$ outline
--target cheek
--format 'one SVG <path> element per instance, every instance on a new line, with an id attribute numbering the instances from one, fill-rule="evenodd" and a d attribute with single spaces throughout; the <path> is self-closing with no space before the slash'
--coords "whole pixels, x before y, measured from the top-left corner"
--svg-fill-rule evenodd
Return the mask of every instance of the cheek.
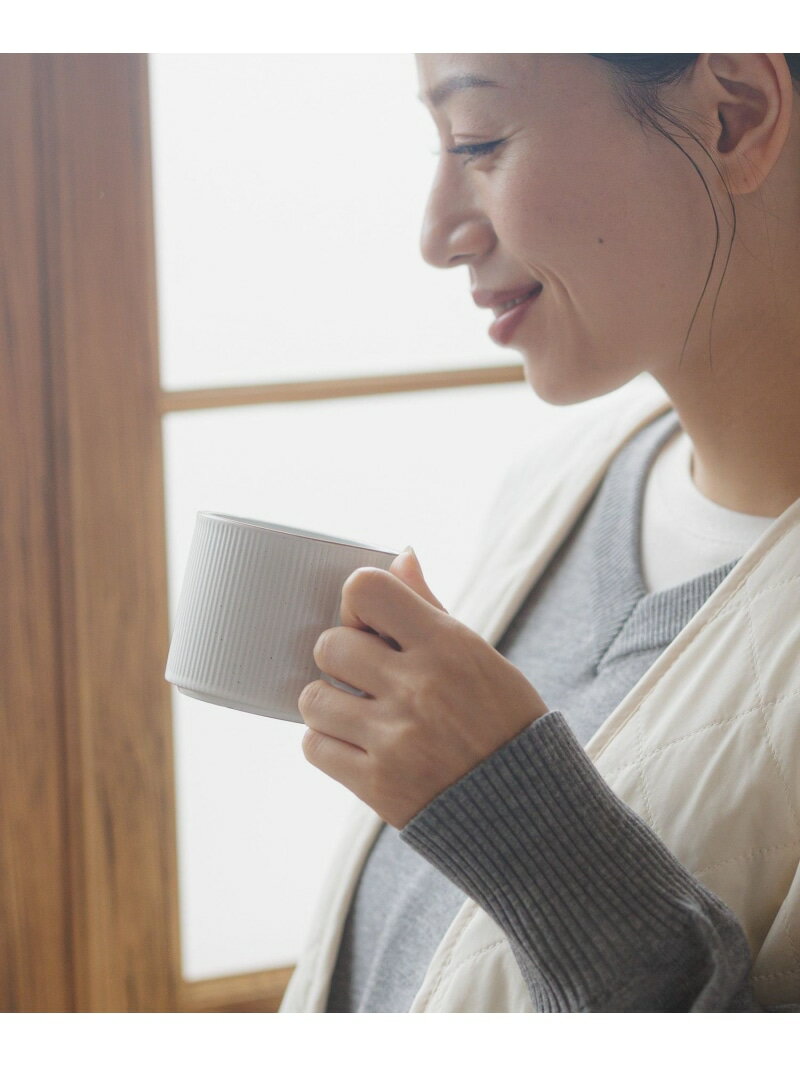
<path id="1" fill-rule="evenodd" d="M 662 183 L 645 173 L 630 172 L 625 180 L 617 169 L 611 173 L 587 166 L 582 173 L 560 171 L 508 180 L 503 196 L 504 206 L 498 217 L 502 243 L 536 276 L 553 288 L 555 297 L 595 324 L 623 317 L 629 321 L 647 319 L 657 329 L 667 329 L 667 324 L 690 315 L 703 286 L 714 244 L 713 215 L 708 205 L 698 204 L 694 197 L 671 200 L 659 194 Z"/>
<path id="2" fill-rule="evenodd" d="M 595 263 L 600 264 L 608 260 L 611 248 L 620 246 L 620 238 L 628 234 L 626 192 L 615 182 L 570 159 L 544 168 L 510 171 L 495 191 L 494 224 L 502 245 L 528 266 L 535 275 L 539 268 L 543 281 L 550 279 L 574 280 Z"/>

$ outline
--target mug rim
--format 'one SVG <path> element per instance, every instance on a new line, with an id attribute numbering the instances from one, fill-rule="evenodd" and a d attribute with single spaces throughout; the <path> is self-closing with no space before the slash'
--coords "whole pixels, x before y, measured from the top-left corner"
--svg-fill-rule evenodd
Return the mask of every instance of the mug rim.
<path id="1" fill-rule="evenodd" d="M 247 517 L 204 510 L 197 513 L 198 519 L 202 517 L 228 524 L 254 527 L 273 533 L 344 547 L 377 552 L 389 556 L 397 557 L 398 553 L 384 548 L 323 533 Z"/>

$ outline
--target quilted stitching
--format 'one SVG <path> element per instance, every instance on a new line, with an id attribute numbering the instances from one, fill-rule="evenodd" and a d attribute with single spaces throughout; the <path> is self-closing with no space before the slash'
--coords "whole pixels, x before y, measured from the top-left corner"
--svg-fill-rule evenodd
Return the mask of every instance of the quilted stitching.
<path id="1" fill-rule="evenodd" d="M 639 753 L 639 772 L 641 788 L 644 806 L 644 814 L 647 821 L 656 833 L 658 832 L 656 819 L 648 787 L 646 772 L 648 756 L 645 752 L 644 745 L 644 734 L 640 722 L 635 720 L 636 724 L 637 740 L 637 745 Z"/>
<path id="2" fill-rule="evenodd" d="M 658 728 L 657 713 L 659 690 L 670 681 L 671 671 L 665 671 L 644 694 L 626 722 L 636 721 L 638 726 L 637 747 L 638 756 L 635 760 L 609 765 L 608 757 L 612 756 L 618 734 L 610 742 L 598 763 L 602 763 L 605 777 L 610 781 L 628 767 L 637 766 L 670 747 L 693 739 L 706 731 L 735 723 L 743 717 L 754 714 L 762 715 L 765 740 L 771 750 L 784 785 L 787 801 L 792 811 L 795 823 L 799 825 L 797 809 L 792 799 L 786 773 L 780 762 L 776 748 L 771 739 L 766 711 L 800 695 L 800 687 L 779 691 L 779 695 L 769 694 L 763 678 L 753 620 L 752 605 L 767 595 L 792 586 L 800 580 L 800 576 L 777 584 L 749 599 L 747 604 L 728 604 L 726 612 L 718 611 L 695 636 L 695 642 L 714 623 L 721 623 L 726 615 L 744 616 L 745 625 L 732 634 L 720 632 L 719 643 L 724 646 L 724 656 L 731 655 L 733 640 L 745 641 L 751 666 L 754 692 L 748 707 L 741 711 L 741 693 L 739 697 L 740 709 L 731 715 L 705 722 L 693 729 L 644 748 L 644 721 L 652 710 L 654 721 L 647 724 L 649 733 Z M 676 669 L 682 657 L 692 650 L 693 642 L 683 649 L 672 665 Z M 769 606 L 769 613 L 780 612 L 783 606 L 773 601 Z M 785 605 L 785 611 L 790 612 L 795 605 Z M 800 658 L 800 642 L 796 654 Z"/>
<path id="3" fill-rule="evenodd" d="M 722 861 L 697 868 L 693 872 L 696 877 L 732 863 L 744 862 L 764 857 L 775 852 L 784 851 L 794 848 L 798 848 L 798 861 L 800 861 L 800 838 L 795 840 L 777 845 L 761 848 L 755 848 L 728 858 Z"/>
<path id="4" fill-rule="evenodd" d="M 651 670 L 661 674 L 644 693 L 596 762 L 607 778 L 613 777 L 629 763 L 639 763 L 676 744 L 692 740 L 715 725 L 726 726 L 748 714 L 759 705 L 758 691 L 752 676 L 747 681 L 751 692 L 737 692 L 736 707 L 726 714 L 725 709 L 709 707 L 706 681 L 695 672 L 681 673 L 679 664 L 693 646 L 689 646 L 673 661 L 673 670 L 664 670 L 660 662 L 670 656 L 668 649 Z M 706 670 L 712 675 L 728 670 L 732 660 L 752 657 L 747 634 L 741 628 L 731 629 L 729 625 L 722 625 L 710 640 L 705 640 L 703 650 Z M 665 717 L 660 710 L 664 704 L 675 705 L 674 689 L 677 680 L 680 690 L 681 706 L 708 718 L 687 729 L 684 716 Z M 647 735 L 650 744 L 636 749 L 637 758 L 631 761 L 631 754 L 624 737 L 626 726 L 635 722 Z M 614 758 L 617 749 L 624 762 L 617 763 Z M 674 692 L 667 692 L 671 686 Z"/>
<path id="5" fill-rule="evenodd" d="M 461 959 L 445 973 L 440 974 L 436 984 L 424 1004 L 424 1011 L 436 1011 L 435 1005 L 445 991 L 441 985 L 445 977 L 451 982 L 456 974 L 466 966 L 483 957 L 488 953 L 500 948 L 505 952 L 509 949 L 508 939 L 502 937 Z M 423 1001 L 419 1006 L 423 1009 Z"/>
<path id="6" fill-rule="evenodd" d="M 793 816 L 796 828 L 800 829 L 800 818 L 792 799 L 788 781 L 783 765 L 773 743 L 769 726 L 769 720 L 765 712 L 763 694 L 763 688 L 758 651 L 756 643 L 751 613 L 748 608 L 746 617 L 752 648 L 754 669 L 757 687 L 762 695 L 759 705 L 760 717 L 766 745 L 775 763 L 783 788 L 787 804 Z"/>
<path id="7" fill-rule="evenodd" d="M 436 976 L 426 994 L 420 997 L 417 1010 L 424 1012 L 431 1010 L 430 1005 L 435 998 L 444 980 L 448 977 L 451 970 L 451 963 L 460 943 L 462 937 L 468 926 L 481 916 L 478 909 L 474 902 L 467 902 L 454 922 L 446 936 L 450 939 L 450 944 L 447 952 L 437 968 Z M 432 972 L 428 971 L 429 976 L 432 976 Z"/>
<path id="8" fill-rule="evenodd" d="M 785 934 L 790 947 L 790 950 L 795 961 L 795 969 L 800 969 L 800 953 L 797 942 L 794 937 L 789 922 L 788 914 L 783 914 L 783 925 Z"/>
<path id="9" fill-rule="evenodd" d="M 787 970 L 777 971 L 754 975 L 753 979 L 756 984 L 785 978 L 800 973 L 800 964 Z"/>
<path id="10" fill-rule="evenodd" d="M 777 850 L 799 838 L 796 821 L 785 801 L 785 788 L 771 754 L 763 741 L 763 726 L 760 716 L 753 714 L 740 720 L 735 730 L 709 731 L 694 741 L 691 760 L 687 760 L 682 745 L 663 750 L 656 756 L 650 756 L 609 782 L 624 800 L 635 807 L 654 830 L 689 868 L 717 868 L 733 857 L 754 848 Z M 748 761 L 753 773 L 753 781 L 736 790 L 730 776 L 744 763 Z M 636 791 L 632 796 L 631 787 L 635 782 Z"/>
<path id="11" fill-rule="evenodd" d="M 641 753 L 634 760 L 611 767 L 604 770 L 604 776 L 609 782 L 627 769 L 639 767 L 642 762 L 652 759 L 661 753 L 685 742 L 689 741 L 710 730 L 733 724 L 747 717 L 759 714 L 771 706 L 775 706 L 800 694 L 800 689 L 788 693 L 783 697 L 764 706 L 756 704 L 727 718 L 712 721 L 696 729 Z"/>

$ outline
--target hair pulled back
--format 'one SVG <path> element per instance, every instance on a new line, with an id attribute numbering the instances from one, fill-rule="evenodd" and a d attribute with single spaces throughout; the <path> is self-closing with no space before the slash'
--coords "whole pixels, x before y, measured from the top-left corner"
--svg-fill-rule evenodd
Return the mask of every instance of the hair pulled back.
<path id="1" fill-rule="evenodd" d="M 632 106 L 638 106 L 637 113 L 644 114 L 651 95 L 664 86 L 676 82 L 692 68 L 700 54 L 590 54 L 609 64 L 618 74 Z M 783 54 L 796 88 L 800 90 L 800 54 Z"/>

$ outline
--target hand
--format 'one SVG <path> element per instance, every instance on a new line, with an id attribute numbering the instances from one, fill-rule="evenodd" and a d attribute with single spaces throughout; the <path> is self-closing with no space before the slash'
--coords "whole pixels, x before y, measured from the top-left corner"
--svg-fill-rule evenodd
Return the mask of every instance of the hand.
<path id="1" fill-rule="evenodd" d="M 305 687 L 299 699 L 299 710 L 308 727 L 302 746 L 307 760 L 351 790 L 390 824 L 400 829 L 430 801 L 548 710 L 523 675 L 478 635 L 449 615 L 428 588 L 415 555 L 408 549 L 393 562 L 389 572 L 365 567 L 354 572 L 344 584 L 340 611 L 342 626 L 323 632 L 313 654 L 320 671 L 366 694 L 356 696 L 320 679 Z"/>

